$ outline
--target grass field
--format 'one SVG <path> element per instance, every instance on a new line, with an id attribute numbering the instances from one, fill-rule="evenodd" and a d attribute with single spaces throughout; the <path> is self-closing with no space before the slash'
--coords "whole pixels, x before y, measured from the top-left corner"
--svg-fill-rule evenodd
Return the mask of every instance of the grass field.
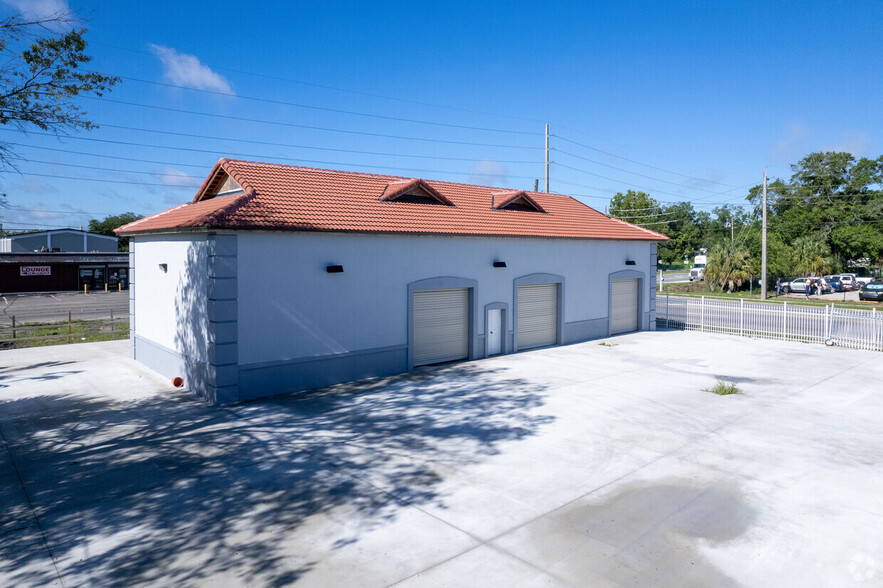
<path id="1" fill-rule="evenodd" d="M 0 349 L 5 349 L 46 346 L 73 343 L 82 343 L 125 339 L 129 337 L 129 320 L 112 321 L 108 320 L 73 320 L 75 321 L 23 323 L 15 327 L 7 326 L 0 327 Z"/>

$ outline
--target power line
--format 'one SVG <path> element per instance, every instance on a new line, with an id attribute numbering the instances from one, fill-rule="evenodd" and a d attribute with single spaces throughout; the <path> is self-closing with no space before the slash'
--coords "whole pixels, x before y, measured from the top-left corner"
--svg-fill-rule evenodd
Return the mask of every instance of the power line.
<path id="1" fill-rule="evenodd" d="M 160 186 L 168 188 L 197 188 L 202 184 L 190 185 L 176 185 L 172 186 L 161 183 L 139 182 L 116 180 L 112 180 L 100 178 L 88 178 L 80 177 L 28 172 L 20 174 L 24 176 L 30 176 L 61 179 L 96 182 L 106 183 L 121 184 L 144 186 Z"/>
<path id="2" fill-rule="evenodd" d="M 475 161 L 475 158 L 437 156 L 433 155 L 403 154 L 394 153 L 321 147 L 264 141 L 251 140 L 238 138 L 220 137 L 171 131 L 167 131 L 101 123 L 100 127 L 120 129 L 144 133 L 150 133 L 195 138 L 272 146 L 357 154 L 380 156 L 404 157 L 453 161 Z M 515 164 L 532 164 L 537 162 L 530 160 L 494 160 L 500 163 Z"/>
<path id="3" fill-rule="evenodd" d="M 524 146 L 438 139 L 430 138 L 359 131 L 286 122 L 229 115 L 225 115 L 140 103 L 109 98 L 88 96 L 83 95 L 79 98 L 90 100 L 95 100 L 142 108 L 199 116 L 253 123 L 338 133 L 363 136 L 443 144 L 531 150 L 543 150 L 543 147 Z"/>
<path id="4" fill-rule="evenodd" d="M 309 82 L 280 76 L 265 74 L 205 63 L 206 67 L 216 70 L 246 75 L 323 89 L 335 91 L 405 103 L 474 114 L 479 114 L 532 122 L 542 123 L 542 120 L 503 114 L 496 112 L 485 111 L 449 106 L 404 98 L 397 96 L 390 96 L 368 92 Z M 103 46 L 148 56 L 157 57 L 153 53 L 90 40 L 90 44 Z"/>
<path id="5" fill-rule="evenodd" d="M 19 207 L 10 207 L 6 210 L 29 212 L 36 212 L 57 213 L 66 214 L 89 215 L 110 215 L 116 213 L 108 212 L 92 212 L 84 211 L 62 210 L 34 209 Z"/>
<path id="6" fill-rule="evenodd" d="M 173 88 L 252 101 L 268 104 L 282 105 L 291 107 L 343 114 L 385 120 L 450 128 L 529 136 L 542 136 L 535 132 L 513 130 L 438 122 L 376 114 L 297 103 L 253 96 L 246 96 L 233 93 L 197 88 L 164 82 L 151 81 L 133 77 L 121 76 L 122 79 L 150 85 Z"/>
<path id="7" fill-rule="evenodd" d="M 8 145 L 22 147 L 29 149 L 35 149 L 86 156 L 137 162 L 182 167 L 198 168 L 204 170 L 209 166 L 202 164 L 186 164 L 178 162 L 171 162 L 145 159 L 92 153 L 56 148 L 18 143 L 8 143 Z"/>
<path id="8" fill-rule="evenodd" d="M 688 189 L 711 193 L 718 194 L 718 192 L 696 187 L 686 186 L 680 183 L 666 180 L 643 174 L 614 166 L 584 157 L 558 149 L 555 149 L 556 153 L 561 153 L 565 155 L 598 165 L 633 175 L 677 186 Z M 721 184 L 719 185 L 730 186 L 727 184 Z M 733 186 L 734 190 L 739 187 Z M 716 182 L 708 182 L 711 183 L 720 183 Z"/>
<path id="9" fill-rule="evenodd" d="M 552 162 L 556 165 L 570 170 L 615 182 L 629 185 L 630 183 L 626 181 L 612 178 L 577 168 L 556 162 Z M 652 189 L 631 183 L 631 185 L 642 190 L 643 191 L 666 194 L 672 196 L 678 197 L 683 195 L 657 189 Z M 696 200 L 700 200 L 718 195 L 723 195 L 737 188 L 733 188 L 733 189 L 703 197 L 694 199 Z"/>
<path id="10" fill-rule="evenodd" d="M 683 177 L 697 181 L 704 182 L 713 183 L 729 187 L 738 188 L 729 184 L 725 184 L 721 182 L 712 181 L 684 174 L 663 168 L 658 167 L 635 160 L 624 157 L 611 152 L 599 149 L 567 138 L 556 134 L 555 137 L 565 142 L 587 149 L 613 157 L 625 161 L 674 175 Z"/>

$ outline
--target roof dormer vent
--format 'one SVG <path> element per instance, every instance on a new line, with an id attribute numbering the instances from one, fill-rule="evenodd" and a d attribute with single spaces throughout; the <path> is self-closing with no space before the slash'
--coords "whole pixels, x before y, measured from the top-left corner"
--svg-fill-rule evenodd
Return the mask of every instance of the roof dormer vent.
<path id="1" fill-rule="evenodd" d="M 454 206 L 453 202 L 444 196 L 422 179 L 413 179 L 390 182 L 386 187 L 380 198 L 381 201 L 408 203 L 431 204 L 440 204 L 450 206 Z"/>
<path id="2" fill-rule="evenodd" d="M 546 211 L 528 194 L 524 190 L 512 191 L 492 193 L 492 208 L 499 210 L 512 210 L 538 212 L 545 213 Z"/>

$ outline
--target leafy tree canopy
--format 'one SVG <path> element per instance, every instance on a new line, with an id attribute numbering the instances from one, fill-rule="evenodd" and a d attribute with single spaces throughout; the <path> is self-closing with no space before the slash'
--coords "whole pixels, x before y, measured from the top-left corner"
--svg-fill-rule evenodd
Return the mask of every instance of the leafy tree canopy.
<path id="1" fill-rule="evenodd" d="M 89 223 L 89 231 L 98 234 L 110 236 L 117 236 L 114 232 L 115 229 L 144 217 L 140 215 L 130 212 L 126 212 L 118 215 L 111 215 L 102 220 L 92 219 Z M 118 246 L 120 251 L 125 252 L 129 250 L 129 237 L 119 236 Z"/>
<path id="2" fill-rule="evenodd" d="M 776 178 L 768 185 L 769 217 L 768 233 L 778 236 L 782 242 L 792 247 L 803 237 L 821 242 L 826 248 L 820 255 L 830 267 L 842 267 L 846 261 L 867 259 L 872 263 L 883 264 L 883 174 L 883 156 L 877 159 L 861 158 L 857 160 L 850 153 L 836 152 L 816 152 L 808 155 L 792 166 L 793 175 L 788 182 Z M 762 186 L 756 186 L 750 190 L 748 198 L 755 206 L 756 215 L 760 213 Z M 807 269 L 805 256 L 799 255 L 802 269 Z M 794 267 L 794 273 L 803 273 Z"/>
<path id="3" fill-rule="evenodd" d="M 757 274 L 754 261 L 746 248 L 740 243 L 727 239 L 721 239 L 711 248 L 708 254 L 708 262 L 704 271 L 705 281 L 709 283 L 712 290 L 719 285 L 731 292 L 748 284 L 752 276 Z"/>
<path id="4" fill-rule="evenodd" d="M 644 192 L 629 190 L 625 193 L 618 193 L 612 198 L 608 211 L 610 216 L 638 225 L 645 226 L 652 230 L 660 221 L 659 215 L 663 212 L 657 201 Z"/>
<path id="5" fill-rule="evenodd" d="M 92 59 L 86 53 L 85 29 L 57 33 L 46 37 L 37 37 L 42 33 L 49 33 L 51 24 L 55 26 L 69 24 L 69 16 L 61 14 L 50 18 L 28 21 L 15 16 L 0 21 L 0 109 L 0 125 L 10 125 L 23 132 L 35 128 L 60 133 L 73 130 L 95 128 L 95 124 L 88 119 L 84 110 L 72 100 L 84 93 L 99 96 L 121 80 L 117 78 L 82 69 Z M 7 144 L 0 143 L 0 167 L 11 167 L 14 156 Z"/>

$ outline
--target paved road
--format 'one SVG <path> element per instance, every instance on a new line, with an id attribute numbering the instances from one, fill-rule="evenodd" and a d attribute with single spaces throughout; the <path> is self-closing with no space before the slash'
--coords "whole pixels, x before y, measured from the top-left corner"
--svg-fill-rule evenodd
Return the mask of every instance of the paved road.
<path id="1" fill-rule="evenodd" d="M 87 294 L 79 293 L 59 293 L 53 294 L 0 296 L 0 325 L 11 325 L 13 315 L 17 323 L 60 321 L 67 320 L 69 310 L 73 319 L 110 319 L 112 312 L 115 319 L 128 315 L 129 309 L 129 292 L 102 292 Z"/>
<path id="2" fill-rule="evenodd" d="M 674 283 L 689 282 L 689 272 L 684 272 L 681 273 L 664 274 L 664 283 Z M 657 278 L 657 284 L 658 282 L 658 276 Z"/>

